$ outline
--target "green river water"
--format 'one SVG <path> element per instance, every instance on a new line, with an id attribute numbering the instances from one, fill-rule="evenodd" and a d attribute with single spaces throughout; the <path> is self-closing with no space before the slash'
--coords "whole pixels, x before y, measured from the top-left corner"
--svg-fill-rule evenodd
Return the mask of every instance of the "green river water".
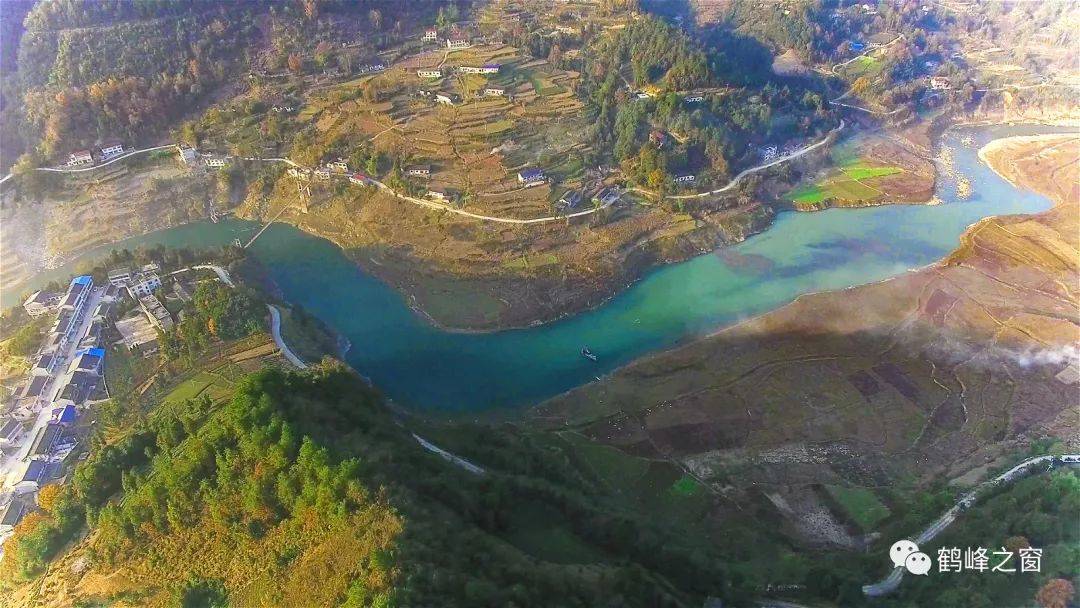
<path id="1" fill-rule="evenodd" d="M 807 292 L 839 289 L 881 280 L 936 261 L 954 248 L 964 228 L 986 216 L 1043 211 L 1051 205 L 1045 197 L 1016 189 L 978 160 L 977 149 L 996 137 L 1060 131 L 1043 127 L 986 127 L 949 130 L 941 143 L 951 150 L 955 173 L 942 172 L 936 192 L 945 205 L 898 205 L 857 209 L 837 209 L 814 213 L 782 212 L 767 231 L 735 246 L 658 269 L 599 308 L 535 328 L 486 333 L 459 333 L 440 330 L 412 311 L 399 293 L 358 269 L 337 246 L 287 225 L 274 225 L 257 240 L 250 251 L 267 266 L 286 299 L 299 304 L 328 323 L 352 343 L 346 360 L 397 402 L 418 409 L 451 414 L 531 404 L 587 382 L 649 352 L 665 348 L 782 305 Z M 258 225 L 229 219 L 216 224 L 200 222 L 136 237 L 86 253 L 81 259 L 93 258 L 115 248 L 160 244 L 195 248 L 221 245 L 252 235 Z M 75 262 L 39 275 L 30 283 L 4 290 L 2 304 L 9 307 L 32 286 L 70 277 Z M 974 187 L 974 194 L 960 201 L 955 175 L 964 175 Z M 585 344 L 599 357 L 595 363 L 584 358 L 579 352 Z"/>

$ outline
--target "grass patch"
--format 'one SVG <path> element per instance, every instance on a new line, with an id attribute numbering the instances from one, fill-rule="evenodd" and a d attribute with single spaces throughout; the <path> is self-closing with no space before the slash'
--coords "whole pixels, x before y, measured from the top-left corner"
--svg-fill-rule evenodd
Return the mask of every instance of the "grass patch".
<path id="1" fill-rule="evenodd" d="M 875 526 L 891 514 L 890 510 L 880 501 L 874 492 L 866 488 L 826 485 L 825 488 L 831 497 L 843 510 L 847 517 L 866 533 L 873 530 Z"/>
<path id="2" fill-rule="evenodd" d="M 561 564 L 595 563 L 604 560 L 604 554 L 574 534 L 565 518 L 557 511 L 543 504 L 525 503 L 514 510 L 510 520 L 509 531 L 502 537 L 508 542 L 519 549 L 541 560 Z"/>

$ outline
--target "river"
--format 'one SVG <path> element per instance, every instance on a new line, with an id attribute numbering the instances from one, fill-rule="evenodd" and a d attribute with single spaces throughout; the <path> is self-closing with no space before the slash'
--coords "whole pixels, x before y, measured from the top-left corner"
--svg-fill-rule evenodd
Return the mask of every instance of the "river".
<path id="1" fill-rule="evenodd" d="M 336 245 L 284 224 L 273 225 L 255 243 L 250 252 L 266 265 L 285 297 L 321 318 L 351 341 L 348 362 L 399 403 L 418 409 L 453 414 L 534 403 L 589 381 L 651 351 L 667 348 L 737 321 L 782 306 L 802 294 L 875 282 L 939 260 L 957 245 L 959 235 L 971 224 L 987 216 L 1045 211 L 1052 203 L 1046 198 L 1011 186 L 977 158 L 977 148 L 997 137 L 1062 131 L 1058 129 L 1013 126 L 951 129 L 942 137 L 942 146 L 952 158 L 953 171 L 942 171 L 936 188 L 941 205 L 896 205 L 857 209 L 836 209 L 813 213 L 782 212 L 767 231 L 729 248 L 658 269 L 599 308 L 539 327 L 488 333 L 459 333 L 440 330 L 412 311 L 399 293 L 357 268 Z M 216 224 L 200 222 L 132 238 L 85 253 L 80 260 L 96 257 L 114 248 L 156 244 L 194 248 L 225 244 L 254 233 L 255 223 L 227 219 Z M 70 276 L 77 261 L 33 278 L 33 285 Z M 3 306 L 11 306 L 30 284 L 3 292 Z M 957 175 L 967 179 L 975 190 L 966 199 L 959 196 Z M 585 344 L 599 357 L 595 363 L 584 358 L 579 352 Z"/>

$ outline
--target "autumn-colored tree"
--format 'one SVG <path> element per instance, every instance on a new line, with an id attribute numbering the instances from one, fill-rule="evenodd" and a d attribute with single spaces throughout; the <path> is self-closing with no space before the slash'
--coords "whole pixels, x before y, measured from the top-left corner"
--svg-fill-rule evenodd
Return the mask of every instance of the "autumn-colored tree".
<path id="1" fill-rule="evenodd" d="M 293 53 L 288 56 L 287 63 L 288 69 L 294 73 L 299 74 L 302 68 L 302 60 L 297 54 Z"/>
<path id="2" fill-rule="evenodd" d="M 207 318 L 207 329 L 209 333 L 213 336 L 217 337 L 217 329 L 216 324 L 214 318 Z"/>
<path id="3" fill-rule="evenodd" d="M 60 491 L 60 484 L 49 484 L 42 487 L 37 494 L 37 504 L 44 510 L 51 513 L 55 507 L 57 498 Z"/>
<path id="4" fill-rule="evenodd" d="M 1045 608 L 1067 608 L 1075 593 L 1074 585 L 1068 580 L 1058 578 L 1049 580 L 1038 591 L 1035 598 L 1039 605 Z"/>

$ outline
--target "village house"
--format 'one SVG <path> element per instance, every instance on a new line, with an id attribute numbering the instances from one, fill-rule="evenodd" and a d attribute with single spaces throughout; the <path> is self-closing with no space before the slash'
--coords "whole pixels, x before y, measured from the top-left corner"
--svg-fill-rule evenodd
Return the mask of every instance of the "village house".
<path id="1" fill-rule="evenodd" d="M 123 153 L 124 149 L 123 144 L 119 142 L 113 141 L 102 145 L 100 148 L 101 155 L 106 159 Z"/>
<path id="2" fill-rule="evenodd" d="M 375 73 L 381 72 L 387 70 L 387 65 L 380 63 L 365 65 L 359 68 L 358 73 L 362 74 Z"/>
<path id="3" fill-rule="evenodd" d="M 677 176 L 673 179 L 674 183 L 680 185 L 689 185 L 693 183 L 696 178 L 694 175 L 687 174 Z"/>
<path id="4" fill-rule="evenodd" d="M 73 278 L 65 295 L 61 301 L 60 306 L 61 310 L 77 310 L 81 308 L 93 286 L 93 278 L 89 275 L 84 275 Z"/>
<path id="5" fill-rule="evenodd" d="M 0 447 L 12 447 L 17 445 L 23 433 L 23 426 L 21 422 L 11 417 L 7 417 L 0 427 Z"/>
<path id="6" fill-rule="evenodd" d="M 327 163 L 326 166 L 329 170 L 341 173 L 349 173 L 349 168 L 347 162 L 340 158 L 335 161 Z"/>
<path id="7" fill-rule="evenodd" d="M 482 66 L 461 66 L 457 69 L 462 73 L 483 74 L 497 74 L 501 68 L 501 64 L 486 64 Z"/>
<path id="8" fill-rule="evenodd" d="M 53 409 L 50 414 L 50 421 L 64 427 L 70 427 L 77 421 L 77 410 L 75 406 L 71 404 L 64 405 L 66 406 Z"/>
<path id="9" fill-rule="evenodd" d="M 364 185 L 368 183 L 368 178 L 364 174 L 358 173 L 353 173 L 349 178 L 350 183 L 360 185 Z"/>
<path id="10" fill-rule="evenodd" d="M 138 298 L 139 304 L 150 323 L 163 331 L 170 329 L 173 325 L 173 319 L 168 311 L 153 294 Z"/>
<path id="11" fill-rule="evenodd" d="M 20 523 L 24 516 L 33 511 L 34 507 L 34 498 L 32 494 L 28 494 L 25 496 L 17 496 L 0 509 L 0 533 L 5 535 L 9 533 Z"/>
<path id="12" fill-rule="evenodd" d="M 584 199 L 580 190 L 567 190 L 560 198 L 556 204 L 556 208 L 561 209 L 567 209 L 576 207 Z"/>
<path id="13" fill-rule="evenodd" d="M 102 371 L 102 366 L 105 354 L 104 348 L 90 348 L 78 352 L 72 364 L 71 371 L 79 371 L 97 375 L 101 375 Z"/>
<path id="14" fill-rule="evenodd" d="M 67 163 L 68 166 L 76 166 L 86 164 L 93 164 L 93 158 L 89 150 L 81 150 L 70 153 Z"/>
<path id="15" fill-rule="evenodd" d="M 430 190 L 426 193 L 426 197 L 435 200 L 441 201 L 445 201 L 448 199 L 448 195 L 445 191 L 439 190 Z"/>
<path id="16" fill-rule="evenodd" d="M 936 90 L 947 90 L 951 88 L 951 85 L 948 79 L 944 77 L 930 77 L 930 85 L 931 89 Z"/>
<path id="17" fill-rule="evenodd" d="M 657 130 L 653 130 L 649 135 L 649 139 L 650 143 L 654 144 L 658 148 L 663 148 L 666 143 L 667 139 L 667 135 L 663 131 Z"/>
<path id="18" fill-rule="evenodd" d="M 314 170 L 314 176 L 315 178 L 323 181 L 327 181 L 331 179 L 331 175 L 330 171 L 324 168 Z"/>
<path id="19" fill-rule="evenodd" d="M 124 267 L 120 267 L 108 271 L 107 278 L 110 285 L 121 287 L 126 286 L 131 279 L 132 275 L 130 268 Z"/>
<path id="20" fill-rule="evenodd" d="M 157 333 L 155 328 L 144 315 L 135 315 L 123 319 L 117 320 L 114 325 L 117 330 L 121 335 L 121 341 L 131 352 L 139 352 L 145 356 L 152 354 L 157 351 Z"/>
<path id="21" fill-rule="evenodd" d="M 59 298 L 56 294 L 46 292 L 39 290 L 30 295 L 23 303 L 23 307 L 28 315 L 35 318 L 54 309 L 58 303 Z"/>
<path id="22" fill-rule="evenodd" d="M 296 168 L 297 167 L 291 167 L 287 170 L 287 174 L 295 178 L 302 180 L 309 180 L 311 177 L 311 173 L 309 170 Z"/>
<path id="23" fill-rule="evenodd" d="M 31 375 L 48 376 L 52 374 L 55 366 L 60 357 L 53 354 L 45 353 L 38 357 L 30 371 Z"/>
<path id="24" fill-rule="evenodd" d="M 546 177 L 542 169 L 534 168 L 523 169 L 523 170 L 517 174 L 518 182 L 527 186 L 538 185 L 546 181 Z"/>
<path id="25" fill-rule="evenodd" d="M 435 97 L 436 102 L 446 105 L 454 105 L 460 101 L 460 99 L 457 95 L 453 94 L 443 93 L 437 93 Z"/>
<path id="26" fill-rule="evenodd" d="M 294 106 L 279 106 L 275 105 L 270 109 L 274 112 L 279 113 L 292 113 L 296 110 Z"/>
<path id="27" fill-rule="evenodd" d="M 133 276 L 128 287 L 129 292 L 133 298 L 138 298 L 150 295 L 162 285 L 162 281 L 156 272 L 151 271 L 149 272 L 141 272 Z"/>
<path id="28" fill-rule="evenodd" d="M 437 29 L 432 28 L 426 30 L 423 35 L 421 39 L 425 42 L 438 42 L 438 33 Z"/>
<path id="29" fill-rule="evenodd" d="M 603 189 L 594 196 L 593 200 L 601 205 L 610 205 L 619 199 L 621 195 L 618 187 L 612 187 Z"/>
<path id="30" fill-rule="evenodd" d="M 431 165 L 414 165 L 406 168 L 406 175 L 410 176 L 426 178 L 430 177 L 431 173 Z"/>
<path id="31" fill-rule="evenodd" d="M 488 87 L 483 90 L 483 95 L 488 97 L 505 96 L 506 94 L 506 89 L 501 87 Z"/>
<path id="32" fill-rule="evenodd" d="M 45 427 L 40 428 L 33 438 L 30 450 L 27 456 L 30 460 L 44 460 L 48 458 L 54 446 L 59 439 L 62 432 L 62 427 L 52 423 L 48 423 Z"/>
<path id="33" fill-rule="evenodd" d="M 468 38 L 462 37 L 453 37 L 446 40 L 446 45 L 449 50 L 458 50 L 468 48 L 472 46 L 471 42 Z"/>
<path id="34" fill-rule="evenodd" d="M 700 95 L 692 95 L 684 98 L 685 103 L 698 103 L 704 101 L 704 96 Z"/>
<path id="35" fill-rule="evenodd" d="M 441 78 L 443 74 L 442 70 L 437 68 L 432 68 L 430 69 L 420 69 L 417 71 L 417 75 L 422 78 Z"/>
<path id="36" fill-rule="evenodd" d="M 759 149 L 759 156 L 762 161 L 767 162 L 771 161 L 777 158 L 778 154 L 778 148 L 774 145 L 770 145 Z"/>
<path id="37" fill-rule="evenodd" d="M 177 145 L 178 157 L 182 162 L 188 165 L 193 164 L 197 159 L 197 150 L 192 147 L 180 144 L 181 145 Z"/>
<path id="38" fill-rule="evenodd" d="M 221 168 L 227 166 L 229 163 L 227 157 L 217 156 L 205 158 L 205 165 L 210 168 Z"/>

